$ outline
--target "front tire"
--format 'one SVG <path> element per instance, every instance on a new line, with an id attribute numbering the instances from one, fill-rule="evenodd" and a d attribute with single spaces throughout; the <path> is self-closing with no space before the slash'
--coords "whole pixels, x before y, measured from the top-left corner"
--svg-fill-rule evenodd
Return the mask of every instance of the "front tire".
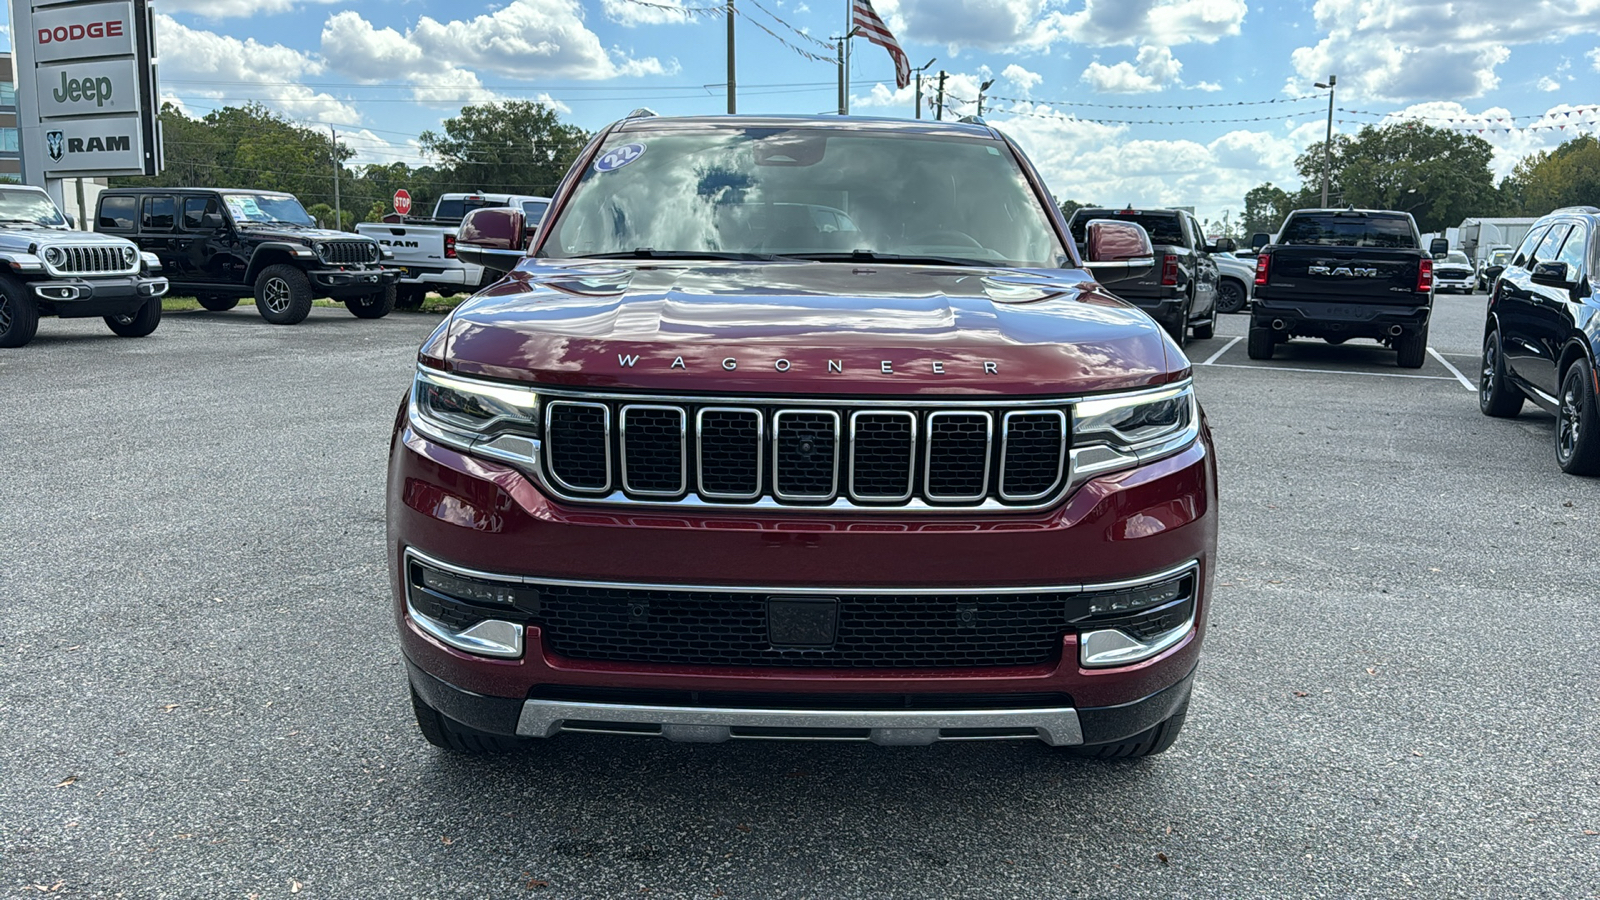
<path id="1" fill-rule="evenodd" d="M 162 309 L 162 300 L 157 297 L 150 300 L 130 314 L 103 317 L 106 324 L 115 334 L 125 337 L 144 337 L 154 332 L 160 324 Z"/>
<path id="2" fill-rule="evenodd" d="M 424 287 L 402 285 L 397 288 L 396 306 L 401 309 L 411 310 L 420 309 L 425 301 L 427 291 Z"/>
<path id="3" fill-rule="evenodd" d="M 1241 283 L 1232 279 L 1224 279 L 1219 283 L 1217 305 L 1217 312 L 1227 314 L 1236 313 L 1244 309 L 1248 302 L 1245 288 Z"/>
<path id="4" fill-rule="evenodd" d="M 394 310 L 397 300 L 397 288 L 395 284 L 389 284 L 376 293 L 362 297 L 346 300 L 346 307 L 356 317 L 366 319 L 376 319 L 384 317 Z"/>
<path id="5" fill-rule="evenodd" d="M 1189 330 L 1189 322 L 1192 300 L 1186 299 L 1182 308 L 1172 322 L 1167 325 L 1167 330 L 1177 345 L 1182 348 L 1187 345 Z"/>
<path id="6" fill-rule="evenodd" d="M 291 265 L 280 264 L 269 266 L 262 271 L 256 280 L 255 289 L 256 306 L 262 317 L 270 323 L 280 325 L 292 325 L 303 321 L 309 314 L 312 304 L 312 293 L 309 280 L 303 271 Z"/>
<path id="7" fill-rule="evenodd" d="M 1404 331 L 1396 342 L 1397 356 L 1397 363 L 1400 368 L 1411 369 L 1418 369 L 1422 367 L 1425 361 L 1428 335 L 1428 328 L 1425 326 L 1420 329 Z"/>
<path id="8" fill-rule="evenodd" d="M 210 295 L 200 295 L 195 298 L 201 307 L 209 311 L 218 312 L 228 311 L 236 307 L 239 302 L 239 298 L 230 296 Z"/>
<path id="9" fill-rule="evenodd" d="M 1271 329 L 1265 326 L 1253 325 L 1248 331 L 1247 348 L 1247 354 L 1250 359 L 1257 360 L 1267 360 L 1272 358 L 1276 341 L 1275 336 Z"/>
<path id="10" fill-rule="evenodd" d="M 1121 741 L 1102 744 L 1090 744 L 1065 748 L 1070 755 L 1098 759 L 1123 759 L 1142 758 L 1157 755 L 1169 749 L 1177 738 L 1185 723 L 1189 702 L 1187 697 L 1178 709 L 1168 718 L 1143 732 Z"/>
<path id="11" fill-rule="evenodd" d="M 514 752 L 526 748 L 528 739 L 503 736 L 480 731 L 451 719 L 432 707 L 412 688 L 410 693 L 416 722 L 425 740 L 436 747 L 465 755 L 484 755 Z"/>
<path id="12" fill-rule="evenodd" d="M 1562 380 L 1557 417 L 1556 442 L 1557 465 L 1567 474 L 1585 476 L 1600 475 L 1600 416 L 1594 384 L 1593 370 L 1587 360 L 1580 359 L 1570 366 Z"/>
<path id="13" fill-rule="evenodd" d="M 38 308 L 26 285 L 8 276 L 0 275 L 0 348 L 15 348 L 25 346 L 36 335 L 38 320 Z"/>
<path id="14" fill-rule="evenodd" d="M 1499 418 L 1510 418 L 1519 415 L 1526 398 L 1510 381 L 1505 372 L 1500 337 L 1497 330 L 1488 335 L 1484 344 L 1479 389 L 1480 410 L 1484 415 Z"/>

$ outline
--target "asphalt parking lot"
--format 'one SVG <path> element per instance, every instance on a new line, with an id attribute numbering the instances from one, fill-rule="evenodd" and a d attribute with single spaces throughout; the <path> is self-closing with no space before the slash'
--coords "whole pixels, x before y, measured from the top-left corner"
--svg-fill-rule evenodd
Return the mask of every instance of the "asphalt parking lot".
<path id="1" fill-rule="evenodd" d="M 1264 363 L 1246 359 L 1243 316 L 1225 317 L 1216 338 L 1189 347 L 1218 447 L 1223 500 L 1219 590 L 1187 728 L 1171 752 L 1146 762 L 1103 764 L 1059 757 L 1040 744 L 968 744 L 917 748 L 748 742 L 706 746 L 567 735 L 511 759 L 463 759 L 437 753 L 415 733 L 390 614 L 382 555 L 384 464 L 389 429 L 418 345 L 439 318 L 401 313 L 373 322 L 321 307 L 298 327 L 270 327 L 252 311 L 170 314 L 150 339 L 114 339 L 100 322 L 45 320 L 27 349 L 0 352 L 0 835 L 0 892 L 17 897 L 1077 897 L 1600 897 L 1600 704 L 1596 704 L 1600 483 L 1561 475 L 1553 460 L 1552 417 L 1529 408 L 1513 422 L 1483 418 L 1468 383 L 1475 380 L 1484 297 L 1439 297 L 1427 366 L 1405 373 L 1377 345 L 1295 342 Z"/>

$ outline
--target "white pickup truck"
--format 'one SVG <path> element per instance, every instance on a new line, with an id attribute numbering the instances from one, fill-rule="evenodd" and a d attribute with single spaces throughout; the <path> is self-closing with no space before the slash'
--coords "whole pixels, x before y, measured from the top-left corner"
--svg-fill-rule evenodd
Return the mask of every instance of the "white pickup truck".
<path id="1" fill-rule="evenodd" d="M 549 202 L 548 198 L 527 195 L 475 192 L 441 194 L 430 217 L 387 216 L 383 222 L 357 224 L 357 232 L 375 240 L 393 255 L 393 260 L 385 262 L 386 267 L 401 268 L 402 276 L 398 286 L 397 306 L 409 308 L 419 307 L 429 291 L 448 297 L 461 292 L 470 293 L 497 279 L 498 275 L 478 265 L 467 263 L 456 257 L 455 240 L 461 219 L 470 211 L 486 207 L 516 207 L 522 210 L 530 226 L 541 220 Z"/>

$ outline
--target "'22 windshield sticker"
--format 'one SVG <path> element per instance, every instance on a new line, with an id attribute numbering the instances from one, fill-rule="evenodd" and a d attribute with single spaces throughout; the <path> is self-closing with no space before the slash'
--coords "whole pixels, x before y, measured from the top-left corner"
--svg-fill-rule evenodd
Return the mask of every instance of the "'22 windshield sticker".
<path id="1" fill-rule="evenodd" d="M 597 159 L 594 165 L 595 171 L 603 173 L 619 169 L 635 161 L 643 155 L 646 148 L 643 144 L 634 143 L 621 146 L 608 151 Z"/>

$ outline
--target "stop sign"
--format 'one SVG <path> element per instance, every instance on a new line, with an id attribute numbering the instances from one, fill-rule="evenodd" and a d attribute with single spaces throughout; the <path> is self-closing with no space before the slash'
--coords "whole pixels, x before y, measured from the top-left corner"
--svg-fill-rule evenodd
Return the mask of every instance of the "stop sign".
<path id="1" fill-rule="evenodd" d="M 412 205 L 411 198 L 408 192 L 404 189 L 398 189 L 393 197 L 393 203 L 395 211 L 404 216 L 410 212 Z"/>

